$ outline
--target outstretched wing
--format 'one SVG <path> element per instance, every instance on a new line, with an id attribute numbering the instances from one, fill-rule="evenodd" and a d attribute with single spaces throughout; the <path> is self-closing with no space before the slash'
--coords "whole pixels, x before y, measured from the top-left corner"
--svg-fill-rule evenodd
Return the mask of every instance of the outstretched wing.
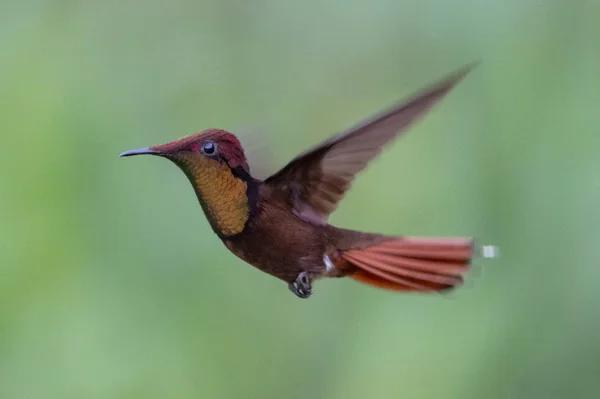
<path id="1" fill-rule="evenodd" d="M 409 99 L 342 133 L 324 142 L 315 148 L 298 156 L 275 174 L 265 180 L 265 184 L 271 186 L 278 195 L 283 195 L 294 213 L 305 220 L 318 224 L 326 223 L 328 217 L 335 209 L 357 174 L 365 168 L 369 162 L 378 156 L 384 146 L 422 116 L 452 89 L 474 66 L 470 65 L 462 69 Z"/>

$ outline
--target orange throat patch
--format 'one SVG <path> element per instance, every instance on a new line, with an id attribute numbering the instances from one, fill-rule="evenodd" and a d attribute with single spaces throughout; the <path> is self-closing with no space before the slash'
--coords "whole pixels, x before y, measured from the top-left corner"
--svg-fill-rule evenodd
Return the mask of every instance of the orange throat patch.
<path id="1" fill-rule="evenodd" d="M 219 161 L 202 157 L 182 160 L 186 172 L 195 190 L 206 216 L 215 232 L 223 236 L 232 236 L 242 232 L 249 217 L 249 207 L 247 193 L 247 183 L 234 175 L 228 165 Z"/>

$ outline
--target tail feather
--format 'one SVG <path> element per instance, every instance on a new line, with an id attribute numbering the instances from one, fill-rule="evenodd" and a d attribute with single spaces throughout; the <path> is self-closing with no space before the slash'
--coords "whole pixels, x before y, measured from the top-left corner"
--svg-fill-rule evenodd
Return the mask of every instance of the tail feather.
<path id="1" fill-rule="evenodd" d="M 418 281 L 437 283 L 447 285 L 455 285 L 461 283 L 461 278 L 439 274 L 424 272 L 420 272 L 413 269 L 409 269 L 407 265 L 410 259 L 404 259 L 399 263 L 397 258 L 389 258 L 389 260 L 380 260 L 376 254 L 357 254 L 355 255 L 347 255 L 346 259 L 350 261 L 364 270 L 382 277 L 384 273 L 389 278 L 399 280 L 403 277 Z M 406 282 L 411 280 L 402 280 Z M 395 281 L 399 283 L 402 281 Z"/>
<path id="2" fill-rule="evenodd" d="M 396 291 L 409 291 L 413 289 L 404 284 L 395 283 L 391 281 L 377 276 L 360 269 L 352 274 L 352 278 L 363 283 L 385 289 Z"/>
<path id="3" fill-rule="evenodd" d="M 349 250 L 342 254 L 342 258 L 354 266 L 357 270 L 351 277 L 361 282 L 382 288 L 398 291 L 440 291 L 460 285 L 463 281 L 463 275 L 470 269 L 469 265 L 473 254 L 473 240 L 469 238 L 455 238 L 451 239 L 435 238 L 399 237 L 363 249 Z"/>
<path id="4" fill-rule="evenodd" d="M 388 241 L 380 244 L 379 249 L 383 253 L 385 253 L 419 259 L 431 259 L 447 261 L 454 261 L 458 263 L 470 258 L 473 252 L 472 243 L 472 239 L 455 239 L 404 237 L 397 240 Z M 400 246 L 398 240 L 402 241 Z"/>

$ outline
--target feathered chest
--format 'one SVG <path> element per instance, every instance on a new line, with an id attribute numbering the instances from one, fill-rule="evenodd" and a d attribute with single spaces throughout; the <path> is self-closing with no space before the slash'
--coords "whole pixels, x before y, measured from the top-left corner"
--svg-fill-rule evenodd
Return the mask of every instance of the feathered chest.
<path id="1" fill-rule="evenodd" d="M 221 237 L 233 236 L 243 231 L 249 218 L 248 183 L 235 175 L 227 164 L 216 160 L 202 158 L 189 162 L 181 160 L 181 166 L 192 184 L 205 214 L 213 230 Z"/>

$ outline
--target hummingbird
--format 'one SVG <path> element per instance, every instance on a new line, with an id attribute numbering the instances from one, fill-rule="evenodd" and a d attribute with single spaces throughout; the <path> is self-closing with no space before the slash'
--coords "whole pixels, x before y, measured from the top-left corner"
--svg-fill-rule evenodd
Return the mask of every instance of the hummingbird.
<path id="1" fill-rule="evenodd" d="M 264 180 L 253 177 L 241 144 L 236 135 L 221 129 L 211 128 L 165 144 L 123 152 L 119 156 L 152 155 L 168 159 L 182 170 L 189 180 L 212 230 L 232 253 L 254 267 L 287 283 L 289 288 L 298 298 L 307 298 L 312 294 L 314 282 L 320 279 L 347 277 L 368 285 L 397 292 L 441 292 L 459 286 L 469 269 L 474 250 L 474 240 L 470 237 L 419 237 L 363 232 L 332 226 L 327 219 L 335 210 L 358 173 L 380 154 L 382 148 L 420 119 L 472 70 L 473 65 L 464 67 L 404 100 L 299 155 L 277 172 Z"/>

